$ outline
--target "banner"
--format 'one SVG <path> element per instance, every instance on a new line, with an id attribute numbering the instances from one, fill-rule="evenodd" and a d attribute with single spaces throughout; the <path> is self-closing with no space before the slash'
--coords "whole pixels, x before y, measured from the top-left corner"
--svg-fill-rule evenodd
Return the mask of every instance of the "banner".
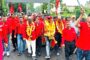
<path id="1" fill-rule="evenodd" d="M 22 6 L 19 2 L 18 7 L 18 11 L 21 12 L 22 12 Z"/>
<path id="2" fill-rule="evenodd" d="M 58 9 L 60 2 L 60 0 L 56 0 L 56 5 L 55 3 L 56 7 L 56 15 L 58 15 Z"/>
<path id="3" fill-rule="evenodd" d="M 12 15 L 14 12 L 14 7 L 11 3 L 9 11 Z"/>

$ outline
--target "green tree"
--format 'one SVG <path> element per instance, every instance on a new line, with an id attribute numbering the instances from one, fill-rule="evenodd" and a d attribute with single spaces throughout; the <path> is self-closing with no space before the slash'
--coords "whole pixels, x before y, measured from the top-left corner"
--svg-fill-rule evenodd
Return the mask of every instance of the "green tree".
<path id="1" fill-rule="evenodd" d="M 0 15 L 2 15 L 2 0 L 0 0 Z"/>
<path id="2" fill-rule="evenodd" d="M 47 7 L 48 3 L 43 3 L 41 7 L 42 11 L 42 13 L 46 13 L 44 12 L 47 11 Z"/>
<path id="3" fill-rule="evenodd" d="M 1 0 L 2 8 L 3 14 L 5 14 L 6 16 L 7 12 L 7 5 L 5 0 Z"/>
<path id="4" fill-rule="evenodd" d="M 75 7 L 75 10 L 74 10 L 76 17 L 76 19 L 79 18 L 80 14 L 80 7 L 79 6 Z"/>
<path id="5" fill-rule="evenodd" d="M 85 12 L 87 15 L 90 14 L 90 8 L 85 8 Z"/>
<path id="6" fill-rule="evenodd" d="M 42 13 L 46 13 L 43 11 L 47 11 L 47 10 L 52 8 L 55 7 L 55 0 L 50 0 L 50 5 L 48 9 L 48 3 L 43 3 L 41 7 L 42 11 Z"/>
<path id="7" fill-rule="evenodd" d="M 30 10 L 31 13 L 34 12 L 34 3 L 28 3 L 27 5 L 29 10 Z"/>
<path id="8" fill-rule="evenodd" d="M 62 14 L 60 15 L 67 17 L 72 15 L 72 14 L 68 9 L 68 8 L 64 3 L 62 6 Z"/>

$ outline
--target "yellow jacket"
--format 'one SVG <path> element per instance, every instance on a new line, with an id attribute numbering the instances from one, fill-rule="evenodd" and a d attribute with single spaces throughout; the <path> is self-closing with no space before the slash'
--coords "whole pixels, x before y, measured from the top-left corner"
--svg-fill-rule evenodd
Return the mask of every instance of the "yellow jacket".
<path id="1" fill-rule="evenodd" d="M 53 21 L 50 23 L 46 20 L 45 19 L 45 23 L 44 32 L 45 30 L 44 36 L 48 36 L 51 40 L 54 36 L 55 32 L 55 23 Z"/>

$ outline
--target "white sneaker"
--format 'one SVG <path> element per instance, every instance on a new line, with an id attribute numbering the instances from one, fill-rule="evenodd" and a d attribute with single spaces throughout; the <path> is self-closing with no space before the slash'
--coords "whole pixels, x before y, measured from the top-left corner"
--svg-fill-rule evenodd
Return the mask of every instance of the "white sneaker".
<path id="1" fill-rule="evenodd" d="M 57 55 L 58 56 L 61 54 L 58 52 Z"/>
<path id="2" fill-rule="evenodd" d="M 50 58 L 50 56 L 45 56 L 46 59 Z"/>
<path id="3" fill-rule="evenodd" d="M 11 56 L 10 55 L 9 51 L 8 53 L 7 51 L 7 57 Z"/>

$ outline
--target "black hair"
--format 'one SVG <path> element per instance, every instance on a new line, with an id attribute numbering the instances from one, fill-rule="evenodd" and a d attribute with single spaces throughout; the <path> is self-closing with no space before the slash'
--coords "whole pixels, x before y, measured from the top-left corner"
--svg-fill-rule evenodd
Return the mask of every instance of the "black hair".
<path id="1" fill-rule="evenodd" d="M 70 20 L 67 19 L 71 17 L 66 17 L 65 20 L 68 21 Z"/>
<path id="2" fill-rule="evenodd" d="M 25 15 L 25 13 L 23 12 L 20 14 Z"/>
<path id="3" fill-rule="evenodd" d="M 53 19 L 56 19 L 57 17 L 58 16 L 54 16 Z"/>

